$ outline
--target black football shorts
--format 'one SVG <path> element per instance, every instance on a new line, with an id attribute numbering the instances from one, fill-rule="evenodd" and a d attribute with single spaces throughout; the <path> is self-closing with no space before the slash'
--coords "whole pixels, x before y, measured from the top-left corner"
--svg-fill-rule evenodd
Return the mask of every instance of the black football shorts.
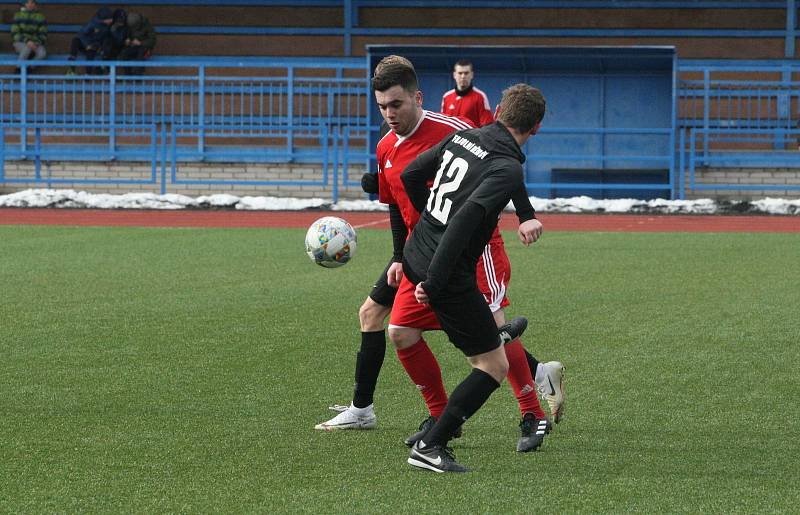
<path id="1" fill-rule="evenodd" d="M 431 305 L 443 329 L 452 343 L 457 347 L 467 356 L 473 356 L 491 351 L 497 348 L 500 344 L 496 322 L 483 294 L 475 286 L 467 291 L 456 293 L 447 292 L 438 299 Z"/>
<path id="2" fill-rule="evenodd" d="M 369 296 L 374 302 L 387 307 L 391 307 L 393 303 L 398 290 L 388 285 L 387 278 L 387 271 L 393 262 L 390 261 L 379 278 L 377 279 Z"/>
<path id="3" fill-rule="evenodd" d="M 450 341 L 467 356 L 473 356 L 485 353 L 496 349 L 500 344 L 496 322 L 484 296 L 478 288 L 474 275 L 469 281 L 459 281 L 461 287 L 457 289 L 449 287 L 431 305 L 442 329 L 447 335 Z M 404 269 L 407 278 L 415 284 L 420 282 L 421 278 L 405 264 Z"/>

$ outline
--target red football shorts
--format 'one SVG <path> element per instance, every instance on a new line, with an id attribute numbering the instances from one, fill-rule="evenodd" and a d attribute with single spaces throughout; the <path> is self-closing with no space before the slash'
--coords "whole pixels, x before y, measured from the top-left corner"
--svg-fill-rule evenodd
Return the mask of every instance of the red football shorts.
<path id="1" fill-rule="evenodd" d="M 506 292 L 510 280 L 511 272 L 510 262 L 504 248 L 502 240 L 496 241 L 492 240 L 486 247 L 478 262 L 476 272 L 478 288 L 481 292 L 493 313 L 510 304 Z M 429 306 L 418 303 L 414 294 L 416 286 L 404 276 L 400 284 L 391 312 L 389 326 L 406 327 L 429 330 L 435 330 L 442 329 L 435 315 Z"/>
<path id="2" fill-rule="evenodd" d="M 493 313 L 508 306 L 510 303 L 506 295 L 506 291 L 511 277 L 511 266 L 501 238 L 491 240 L 485 248 L 481 257 L 478 261 L 476 273 L 478 286 Z"/>

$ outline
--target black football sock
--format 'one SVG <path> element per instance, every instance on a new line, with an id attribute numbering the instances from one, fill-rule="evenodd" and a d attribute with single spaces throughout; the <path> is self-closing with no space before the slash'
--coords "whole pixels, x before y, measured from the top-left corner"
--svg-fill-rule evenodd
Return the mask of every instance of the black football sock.
<path id="1" fill-rule="evenodd" d="M 353 405 L 358 408 L 364 408 L 373 403 L 373 396 L 379 375 L 384 359 L 386 348 L 385 330 L 370 332 L 362 332 L 361 348 L 357 355 L 353 401 Z"/>
<path id="2" fill-rule="evenodd" d="M 472 372 L 457 386 L 450 396 L 444 411 L 436 423 L 423 438 L 425 446 L 446 444 L 454 432 L 482 406 L 491 395 L 500 385 L 493 377 L 481 370 L 473 368 Z"/>
<path id="3" fill-rule="evenodd" d="M 525 353 L 529 367 L 531 372 L 531 376 L 535 379 L 536 375 L 536 371 L 539 364 L 539 361 L 533 356 L 525 348 Z"/>

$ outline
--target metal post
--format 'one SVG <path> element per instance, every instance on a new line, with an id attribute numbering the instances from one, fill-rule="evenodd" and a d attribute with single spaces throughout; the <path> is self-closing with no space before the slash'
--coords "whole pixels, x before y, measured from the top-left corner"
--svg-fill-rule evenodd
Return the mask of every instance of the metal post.
<path id="1" fill-rule="evenodd" d="M 287 68 L 287 119 L 288 123 L 287 128 L 287 154 L 290 161 L 294 161 L 293 148 L 293 134 L 294 122 L 293 118 L 294 112 L 294 69 L 290 64 Z"/>
<path id="2" fill-rule="evenodd" d="M 678 67 L 677 54 L 673 54 L 672 73 L 671 117 L 671 129 L 669 137 L 669 147 L 671 150 L 670 168 L 669 172 L 670 190 L 671 201 L 676 199 L 675 155 L 674 151 L 675 147 L 675 134 L 678 129 L 677 114 L 677 96 L 678 88 L 677 71 Z M 679 190 L 676 195 L 680 195 Z"/>
<path id="3" fill-rule="evenodd" d="M 704 71 L 703 85 L 704 89 L 703 120 L 703 130 L 708 132 L 710 121 L 710 71 L 706 68 Z M 703 149 L 704 155 L 708 150 L 708 137 L 703 137 Z"/>
<path id="4" fill-rule="evenodd" d="M 680 128 L 679 141 L 679 168 L 678 172 L 679 190 L 679 200 L 685 200 L 686 189 L 685 172 L 685 131 Z"/>
<path id="5" fill-rule="evenodd" d="M 172 184 L 177 184 L 177 127 L 173 126 L 170 132 L 170 180 Z M 165 159 L 166 157 L 166 151 L 165 153 Z"/>
<path id="6" fill-rule="evenodd" d="M 28 72 L 27 63 L 22 63 L 20 63 L 20 120 L 21 124 L 20 135 L 20 142 L 21 158 L 26 159 L 27 135 L 27 78 Z"/>
<path id="7" fill-rule="evenodd" d="M 696 140 L 695 136 L 696 132 L 694 128 L 690 129 L 689 146 L 688 150 L 689 154 L 689 188 L 694 191 L 695 188 L 695 148 Z"/>
<path id="8" fill-rule="evenodd" d="M 150 134 L 151 140 L 150 144 L 151 160 L 151 180 L 155 185 L 157 182 L 158 156 L 158 137 L 157 126 L 153 124 L 150 129 Z"/>
<path id="9" fill-rule="evenodd" d="M 41 181 L 41 160 L 40 156 L 41 148 L 41 128 L 36 127 L 35 130 L 34 155 L 35 177 L 37 181 Z M 48 188 L 51 186 L 48 182 Z"/>
<path id="10" fill-rule="evenodd" d="M 199 84 L 198 93 L 198 132 L 197 149 L 200 155 L 201 161 L 203 161 L 205 141 L 205 101 L 205 65 L 201 64 L 198 69 L 198 80 Z"/>
<path id="11" fill-rule="evenodd" d="M 166 133 L 166 124 L 162 122 L 161 125 L 161 139 L 162 161 L 161 185 L 160 192 L 162 195 L 166 194 L 166 164 L 167 156 Z"/>
<path id="12" fill-rule="evenodd" d="M 785 129 L 791 129 L 793 124 L 790 105 L 790 93 L 792 78 L 791 66 L 785 65 L 781 67 L 781 86 L 779 90 L 777 101 L 777 113 L 779 120 L 786 120 Z M 787 133 L 782 133 L 779 128 L 775 131 L 773 147 L 776 150 L 784 150 L 789 136 Z"/>
<path id="13" fill-rule="evenodd" d="M 795 50 L 795 42 L 797 23 L 797 9 L 795 0 L 787 0 L 786 32 L 785 41 L 785 58 L 794 58 Z"/>
<path id="14" fill-rule="evenodd" d="M 109 76 L 109 150 L 113 159 L 116 159 L 116 65 L 111 62 Z"/>
<path id="15" fill-rule="evenodd" d="M 343 159 L 342 160 L 342 184 L 345 184 L 348 178 L 348 164 L 347 157 L 349 154 L 349 144 L 351 132 L 351 127 L 347 126 L 348 127 L 344 127 L 344 131 L 342 150 Z"/>
<path id="16" fill-rule="evenodd" d="M 342 136 L 342 132 L 347 129 L 344 127 L 335 126 L 331 128 L 332 130 L 331 139 L 332 141 L 330 150 L 325 151 L 325 146 L 323 146 L 323 152 L 327 155 L 329 154 L 333 156 L 333 162 L 332 166 L 335 171 L 338 171 L 340 167 L 340 158 L 339 154 L 340 150 L 340 140 Z M 338 196 L 338 194 L 334 192 L 334 196 Z M 336 187 L 334 180 L 334 190 Z"/>
<path id="17" fill-rule="evenodd" d="M 606 105 L 607 91 L 607 82 L 605 78 L 601 78 L 600 97 L 599 103 L 601 107 L 600 112 L 600 125 L 601 129 L 600 136 L 600 146 L 599 153 L 601 157 L 600 165 L 599 167 L 601 171 L 600 174 L 599 182 L 604 183 L 605 182 L 605 170 L 607 167 L 606 153 L 607 149 L 606 145 L 607 139 L 607 121 L 606 112 L 608 108 Z M 602 188 L 598 190 L 599 198 L 605 198 L 607 190 Z"/>
<path id="18" fill-rule="evenodd" d="M 323 149 L 323 175 L 327 178 L 329 167 L 329 130 L 326 125 L 323 129 L 324 142 Z M 338 166 L 335 166 L 333 170 L 332 185 L 332 200 L 334 204 L 338 202 L 339 192 L 339 181 Z"/>
<path id="19" fill-rule="evenodd" d="M 344 55 L 348 57 L 352 55 L 352 29 L 354 24 L 354 20 L 357 16 L 357 13 L 354 13 L 354 9 L 358 9 L 356 5 L 355 7 L 352 0 L 344 0 L 343 10 L 344 8 L 344 35 L 343 33 L 344 41 L 343 40 L 344 48 Z"/>
<path id="20" fill-rule="evenodd" d="M 3 124 L 0 124 L 0 183 L 3 183 L 5 179 L 4 173 L 5 157 L 5 135 L 4 128 Z"/>
<path id="21" fill-rule="evenodd" d="M 334 120 L 334 116 L 336 115 L 335 102 L 335 93 L 332 87 L 329 87 L 327 91 L 327 121 L 329 125 L 332 123 L 339 125 L 339 120 Z"/>

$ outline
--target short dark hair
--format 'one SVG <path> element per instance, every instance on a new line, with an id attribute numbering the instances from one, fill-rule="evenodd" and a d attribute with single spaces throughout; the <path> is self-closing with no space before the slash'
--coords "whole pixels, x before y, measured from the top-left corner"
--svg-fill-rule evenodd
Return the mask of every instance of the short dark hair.
<path id="1" fill-rule="evenodd" d="M 378 67 L 371 81 L 372 90 L 383 92 L 397 85 L 401 86 L 403 90 L 412 94 L 418 92 L 418 79 L 414 68 L 406 65 L 400 62 L 392 62 Z"/>
<path id="2" fill-rule="evenodd" d="M 470 60 L 466 59 L 459 59 L 454 65 L 453 70 L 454 68 L 454 71 L 456 66 L 467 67 L 467 66 L 474 69 L 473 64 Z"/>
<path id="3" fill-rule="evenodd" d="M 411 61 L 406 58 L 402 56 L 392 54 L 384 57 L 379 62 L 376 66 L 374 71 L 373 76 L 380 74 L 385 67 L 392 64 L 399 64 L 407 66 L 413 70 L 414 66 Z"/>
<path id="4" fill-rule="evenodd" d="M 500 104 L 500 112 L 497 119 L 506 126 L 514 129 L 521 133 L 529 132 L 542 120 L 546 109 L 546 101 L 540 90 L 524 83 L 520 83 L 512 86 L 503 91 L 503 95 Z"/>

